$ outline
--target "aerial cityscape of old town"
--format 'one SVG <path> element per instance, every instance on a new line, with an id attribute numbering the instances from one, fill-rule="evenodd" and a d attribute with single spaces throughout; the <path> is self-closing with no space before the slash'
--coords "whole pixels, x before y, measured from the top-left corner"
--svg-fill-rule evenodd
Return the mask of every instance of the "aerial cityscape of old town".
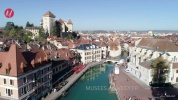
<path id="1" fill-rule="evenodd" d="M 91 0 L 87 1 L 79 0 L 74 0 L 75 3 L 68 0 L 50 1 L 40 1 L 36 0 L 26 1 L 22 0 L 16 1 L 1 0 L 0 3 L 0 62 L 0 100 L 178 100 L 178 16 L 177 7 L 178 1 L 174 0 L 148 0 L 115 0 L 111 1 L 107 0 Z"/>

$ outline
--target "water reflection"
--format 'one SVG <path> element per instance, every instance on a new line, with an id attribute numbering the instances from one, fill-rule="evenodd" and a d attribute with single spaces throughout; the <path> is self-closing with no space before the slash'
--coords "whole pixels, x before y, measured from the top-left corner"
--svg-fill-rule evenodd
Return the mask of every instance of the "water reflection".
<path id="1" fill-rule="evenodd" d="M 100 75 L 100 74 L 105 72 L 107 67 L 105 67 L 107 66 L 102 64 L 97 66 L 96 66 L 88 70 L 80 79 L 80 81 L 89 80 L 96 80 L 94 79 Z"/>

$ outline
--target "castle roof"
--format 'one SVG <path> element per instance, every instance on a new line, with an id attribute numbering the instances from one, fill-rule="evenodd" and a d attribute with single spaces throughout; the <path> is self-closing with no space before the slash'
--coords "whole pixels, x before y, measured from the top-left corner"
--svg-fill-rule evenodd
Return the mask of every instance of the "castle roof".
<path id="1" fill-rule="evenodd" d="M 59 21 L 61 24 L 65 22 L 60 18 Z"/>
<path id="2" fill-rule="evenodd" d="M 42 16 L 46 17 L 50 17 L 55 18 L 56 16 L 49 11 L 47 12 Z"/>
<path id="3" fill-rule="evenodd" d="M 67 24 L 73 24 L 71 20 L 69 19 Z"/>

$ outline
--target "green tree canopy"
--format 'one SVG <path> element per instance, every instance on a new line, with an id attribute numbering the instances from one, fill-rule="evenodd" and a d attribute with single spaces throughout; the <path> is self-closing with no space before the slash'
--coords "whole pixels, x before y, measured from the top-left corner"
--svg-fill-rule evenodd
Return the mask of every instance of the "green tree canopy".
<path id="1" fill-rule="evenodd" d="M 41 41 L 45 39 L 46 37 L 47 39 L 47 34 L 46 34 L 44 29 L 41 27 L 39 30 L 39 36 L 37 37 L 37 41 Z"/>
<path id="2" fill-rule="evenodd" d="M 12 22 L 7 22 L 5 27 L 4 30 L 4 36 L 9 36 L 16 37 L 20 37 L 20 35 L 23 31 L 23 27 L 21 26 L 14 25 L 14 23 Z"/>
<path id="3" fill-rule="evenodd" d="M 55 36 L 60 37 L 58 36 L 62 37 L 60 33 L 61 33 L 61 27 L 60 23 L 56 20 L 53 27 L 52 31 L 52 35 Z"/>
<path id="4" fill-rule="evenodd" d="M 13 22 L 7 22 L 5 27 L 4 30 L 11 30 L 11 29 L 15 28 L 15 26 Z"/>
<path id="5" fill-rule="evenodd" d="M 26 26 L 27 27 L 34 27 L 33 23 L 31 24 L 30 25 L 29 21 L 27 21 Z"/>
<path id="6" fill-rule="evenodd" d="M 167 75 L 169 72 L 169 68 L 167 60 L 162 57 L 158 57 L 160 58 L 155 59 L 151 62 L 152 72 L 152 78 L 153 76 L 152 80 L 153 82 L 164 83 L 165 83 Z"/>

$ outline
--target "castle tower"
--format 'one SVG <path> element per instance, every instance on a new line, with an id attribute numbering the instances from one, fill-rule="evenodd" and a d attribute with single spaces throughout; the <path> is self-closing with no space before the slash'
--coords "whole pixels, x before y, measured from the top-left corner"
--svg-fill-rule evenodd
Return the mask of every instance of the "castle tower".
<path id="1" fill-rule="evenodd" d="M 65 30 L 65 24 L 63 20 L 61 19 L 59 19 L 59 22 L 61 25 L 62 30 L 60 31 L 65 32 L 66 28 Z"/>
<path id="2" fill-rule="evenodd" d="M 44 30 L 46 31 L 44 32 L 48 32 L 50 37 L 52 30 L 52 29 L 54 25 L 55 19 L 55 15 L 53 14 L 49 11 L 47 12 L 43 15 L 43 21 L 42 19 L 43 23 L 42 21 L 43 25 L 42 25 Z"/>
<path id="3" fill-rule="evenodd" d="M 73 30 L 73 24 L 71 20 L 69 19 L 67 24 L 68 30 L 68 32 L 72 32 Z"/>

